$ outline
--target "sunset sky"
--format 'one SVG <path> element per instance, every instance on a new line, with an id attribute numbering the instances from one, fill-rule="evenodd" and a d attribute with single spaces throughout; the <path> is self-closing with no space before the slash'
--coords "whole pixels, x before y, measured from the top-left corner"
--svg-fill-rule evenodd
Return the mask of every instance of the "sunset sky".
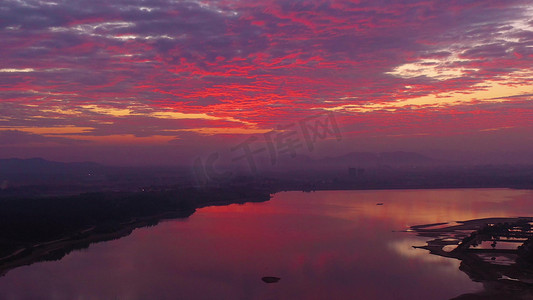
<path id="1" fill-rule="evenodd" d="M 439 157 L 484 156 L 533 157 L 533 5 L 531 1 L 499 0 L 455 0 L 441 1 L 419 0 L 361 0 L 347 1 L 237 0 L 189 1 L 169 0 L 2 0 L 0 6 L 0 158 L 37 156 L 60 161 L 90 160 L 107 163 L 168 163 L 233 147 L 252 137 L 263 138 L 268 131 L 288 132 L 291 125 L 321 113 L 331 112 L 342 134 L 342 141 L 330 136 L 312 153 L 305 146 L 299 149 L 305 155 L 328 155 L 359 151 L 413 151 Z"/>

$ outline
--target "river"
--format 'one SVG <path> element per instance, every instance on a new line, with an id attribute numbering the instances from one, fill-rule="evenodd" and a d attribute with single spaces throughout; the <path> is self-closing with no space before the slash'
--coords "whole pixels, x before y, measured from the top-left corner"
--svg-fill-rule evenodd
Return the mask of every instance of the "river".
<path id="1" fill-rule="evenodd" d="M 406 231 L 412 225 L 468 220 L 491 217 L 508 217 L 533 216 L 533 191 L 502 189 L 444 189 L 440 190 L 400 190 L 289 192 L 276 193 L 268 202 L 202 208 L 188 218 L 163 221 L 156 226 L 137 229 L 131 235 L 117 240 L 94 244 L 85 250 L 73 252 L 58 261 L 42 262 L 10 270 L 0 281 L 0 299 L 229 299 L 450 299 L 463 294 L 480 292 L 484 288 L 481 283 L 472 281 L 459 267 L 461 261 L 429 254 L 426 250 L 411 247 L 424 245 L 428 239 Z M 281 278 L 277 283 L 266 283 L 261 280 L 263 276 L 273 276 Z"/>

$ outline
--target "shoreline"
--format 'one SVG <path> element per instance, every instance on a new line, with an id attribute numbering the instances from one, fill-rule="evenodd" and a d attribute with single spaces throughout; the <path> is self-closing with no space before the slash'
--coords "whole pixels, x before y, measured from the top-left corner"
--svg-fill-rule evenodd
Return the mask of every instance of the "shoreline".
<path id="1" fill-rule="evenodd" d="M 238 198 L 231 198 L 213 199 L 206 201 L 195 203 L 194 207 L 178 209 L 170 211 L 163 211 L 153 215 L 132 217 L 129 220 L 116 223 L 111 230 L 97 223 L 87 225 L 82 229 L 62 236 L 50 241 L 41 241 L 16 248 L 10 253 L 0 258 L 0 277 L 4 275 L 9 271 L 20 266 L 29 265 L 42 261 L 56 260 L 60 259 L 72 251 L 83 249 L 88 247 L 94 243 L 103 242 L 120 238 L 130 235 L 135 229 L 157 224 L 162 221 L 180 218 L 186 218 L 195 213 L 197 209 L 212 206 L 222 206 L 234 204 L 241 204 L 249 202 L 262 202 L 270 200 L 272 194 L 283 192 L 292 192 L 297 191 L 302 192 L 364 190 L 369 191 L 374 190 L 378 191 L 387 190 L 420 190 L 443 189 L 497 189 L 530 190 L 526 188 L 492 187 L 459 187 L 419 188 L 408 187 L 404 188 L 386 188 L 346 189 L 320 189 L 311 191 L 299 189 L 286 189 L 269 192 L 268 200 L 265 196 L 266 189 L 253 190 L 254 192 L 261 191 L 263 198 L 257 195 Z"/>
<path id="2" fill-rule="evenodd" d="M 98 228 L 95 226 L 53 241 L 31 245 L 27 247 L 19 249 L 10 255 L 0 258 L 0 277 L 4 276 L 7 272 L 15 268 L 43 261 L 57 260 L 73 251 L 89 247 L 90 244 L 108 241 L 124 237 L 129 235 L 136 229 L 159 223 L 161 221 L 168 219 L 185 218 L 191 215 L 186 211 L 178 211 L 174 212 L 168 212 L 153 216 L 134 219 L 126 223 L 120 224 L 121 228 L 115 231 L 104 233 L 93 232 Z M 84 235 L 89 234 L 87 237 L 79 238 L 80 234 Z M 29 252 L 28 255 L 20 255 L 25 252 Z M 61 255 L 61 257 L 53 255 Z"/>
<path id="3" fill-rule="evenodd" d="M 87 248 L 94 243 L 103 242 L 121 238 L 130 235 L 135 229 L 158 224 L 161 221 L 188 217 L 195 213 L 197 209 L 208 206 L 222 206 L 232 204 L 240 204 L 248 202 L 259 202 L 268 201 L 271 196 L 262 190 L 252 190 L 252 192 L 245 193 L 240 197 L 233 198 L 234 194 L 215 193 L 212 199 L 200 198 L 203 200 L 196 200 L 189 194 L 185 194 L 191 198 L 186 197 L 176 200 L 178 205 L 165 206 L 167 199 L 168 194 L 162 193 L 163 197 L 152 199 L 149 203 L 154 206 L 162 205 L 155 214 L 137 216 L 133 216 L 118 222 L 111 220 L 88 224 L 77 230 L 62 235 L 51 240 L 42 239 L 35 242 L 24 242 L 23 246 L 15 247 L 18 242 L 12 241 L 14 250 L 0 258 L 0 277 L 15 268 L 43 261 L 58 260 L 73 251 Z M 135 202 L 137 198 L 130 199 L 131 197 L 123 201 L 125 206 Z M 206 196 L 204 191 L 192 196 Z M 142 199 L 144 195 L 138 193 L 136 196 Z M 178 197 L 178 193 L 172 193 L 171 196 Z M 168 207 L 175 207 L 173 210 Z"/>

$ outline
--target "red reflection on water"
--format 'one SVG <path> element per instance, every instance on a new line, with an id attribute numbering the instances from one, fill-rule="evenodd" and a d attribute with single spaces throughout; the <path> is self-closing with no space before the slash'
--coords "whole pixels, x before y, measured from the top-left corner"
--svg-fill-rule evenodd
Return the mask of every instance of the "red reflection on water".
<path id="1" fill-rule="evenodd" d="M 58 262 L 41 263 L 13 270 L 0 280 L 0 298 L 17 295 L 21 298 L 38 298 L 73 299 L 77 298 L 124 299 L 327 299 L 446 299 L 479 289 L 480 285 L 472 282 L 458 268 L 458 261 L 432 257 L 426 251 L 412 248 L 414 244 L 421 245 L 425 241 L 409 233 L 392 231 L 402 230 L 411 225 L 501 216 L 533 215 L 533 207 L 523 205 L 533 196 L 532 192 L 509 190 L 477 190 L 348 191 L 328 191 L 311 193 L 291 192 L 277 194 L 269 202 L 203 208 L 188 219 L 166 221 L 154 227 L 140 229 L 124 239 L 92 245 L 86 252 L 75 252 Z M 260 280 L 264 276 L 274 276 L 282 278 L 277 284 L 266 284 Z"/>

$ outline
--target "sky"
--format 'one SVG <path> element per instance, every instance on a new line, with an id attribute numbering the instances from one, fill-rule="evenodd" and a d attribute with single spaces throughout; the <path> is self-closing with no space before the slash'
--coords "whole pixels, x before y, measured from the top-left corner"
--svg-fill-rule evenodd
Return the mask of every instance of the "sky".
<path id="1" fill-rule="evenodd" d="M 222 151 L 253 150 L 263 145 L 266 153 L 299 153 L 313 156 L 341 154 L 353 151 L 412 151 L 440 157 L 484 157 L 529 160 L 533 157 L 533 7 L 532 1 L 513 0 L 377 0 L 331 1 L 247 0 L 121 0 L 109 1 L 91 0 L 2 0 L 0 6 L 0 157 L 40 157 L 62 161 L 95 161 L 114 164 L 167 164 Z"/>

